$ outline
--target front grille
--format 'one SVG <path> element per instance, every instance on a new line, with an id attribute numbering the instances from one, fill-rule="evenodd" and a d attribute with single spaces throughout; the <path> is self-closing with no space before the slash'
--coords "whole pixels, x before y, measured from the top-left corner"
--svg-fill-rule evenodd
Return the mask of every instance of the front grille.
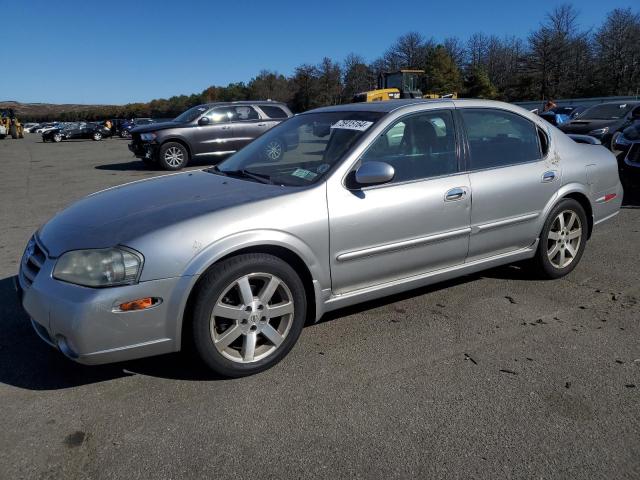
<path id="1" fill-rule="evenodd" d="M 44 249 L 38 242 L 35 236 L 31 238 L 23 255 L 20 268 L 20 275 L 23 281 L 23 284 L 28 288 L 34 282 L 46 259 L 46 254 Z"/>
<path id="2" fill-rule="evenodd" d="M 628 152 L 627 157 L 630 162 L 636 163 L 640 163 L 640 143 L 634 143 Z"/>

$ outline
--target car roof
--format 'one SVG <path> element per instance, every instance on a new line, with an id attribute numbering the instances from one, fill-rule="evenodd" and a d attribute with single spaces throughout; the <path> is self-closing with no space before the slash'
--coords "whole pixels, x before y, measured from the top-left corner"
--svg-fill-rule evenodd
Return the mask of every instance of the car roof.
<path id="1" fill-rule="evenodd" d="M 323 107 L 312 110 L 314 112 L 328 112 L 351 111 L 367 111 L 388 113 L 400 108 L 413 105 L 427 103 L 440 103 L 451 106 L 454 105 L 453 100 L 449 99 L 399 99 L 397 100 L 393 100 L 373 102 L 362 102 Z"/>
<path id="2" fill-rule="evenodd" d="M 255 105 L 259 106 L 264 105 L 270 105 L 287 106 L 282 102 L 273 101 L 267 100 L 259 100 L 255 101 L 242 101 L 220 102 L 215 102 L 203 104 L 198 106 L 210 108 L 218 106 L 235 105 Z"/>

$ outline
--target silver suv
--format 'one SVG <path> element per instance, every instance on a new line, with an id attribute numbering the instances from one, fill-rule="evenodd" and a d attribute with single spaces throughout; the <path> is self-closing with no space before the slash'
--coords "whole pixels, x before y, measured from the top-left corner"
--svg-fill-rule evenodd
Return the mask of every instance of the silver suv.
<path id="1" fill-rule="evenodd" d="M 191 159 L 212 159 L 234 153 L 262 134 L 282 121 L 293 115 L 285 104 L 271 101 L 257 101 L 255 102 L 222 102 L 199 105 L 186 111 L 170 122 L 155 123 L 138 127 L 131 130 L 132 141 L 129 145 L 129 149 L 146 163 L 157 165 L 166 170 L 178 170 L 186 166 Z M 267 147 L 271 156 L 276 159 L 287 149 L 291 147 L 291 142 L 284 138 L 278 138 Z"/>

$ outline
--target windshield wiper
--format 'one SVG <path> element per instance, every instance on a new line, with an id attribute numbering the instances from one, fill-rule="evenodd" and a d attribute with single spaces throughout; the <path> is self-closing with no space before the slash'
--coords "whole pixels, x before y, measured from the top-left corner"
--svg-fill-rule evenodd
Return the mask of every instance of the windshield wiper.
<path id="1" fill-rule="evenodd" d="M 212 167 L 205 169 L 206 172 L 211 173 L 227 176 L 227 172 L 225 172 L 219 169 L 220 168 L 216 165 L 212 166 Z"/>
<path id="2" fill-rule="evenodd" d="M 260 182 L 268 184 L 274 184 L 270 176 L 265 174 L 250 171 L 246 169 L 240 170 L 234 170 L 226 171 L 218 170 L 223 174 L 230 176 L 243 177 L 247 178 L 251 178 Z"/>

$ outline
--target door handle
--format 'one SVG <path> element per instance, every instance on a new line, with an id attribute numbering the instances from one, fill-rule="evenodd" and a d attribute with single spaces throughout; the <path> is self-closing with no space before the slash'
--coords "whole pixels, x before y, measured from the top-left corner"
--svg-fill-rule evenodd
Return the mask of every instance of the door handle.
<path id="1" fill-rule="evenodd" d="M 542 177 L 542 182 L 545 183 L 553 182 L 555 180 L 556 176 L 556 172 L 554 171 L 548 171 L 544 173 Z"/>
<path id="2" fill-rule="evenodd" d="M 445 201 L 457 201 L 462 199 L 466 197 L 466 187 L 455 187 L 446 192 L 445 197 Z"/>
<path id="3" fill-rule="evenodd" d="M 222 130 L 227 130 L 231 128 L 230 126 L 222 126 Z"/>
<path id="4" fill-rule="evenodd" d="M 261 127 L 267 126 L 266 125 L 266 123 L 260 123 L 256 126 Z"/>

